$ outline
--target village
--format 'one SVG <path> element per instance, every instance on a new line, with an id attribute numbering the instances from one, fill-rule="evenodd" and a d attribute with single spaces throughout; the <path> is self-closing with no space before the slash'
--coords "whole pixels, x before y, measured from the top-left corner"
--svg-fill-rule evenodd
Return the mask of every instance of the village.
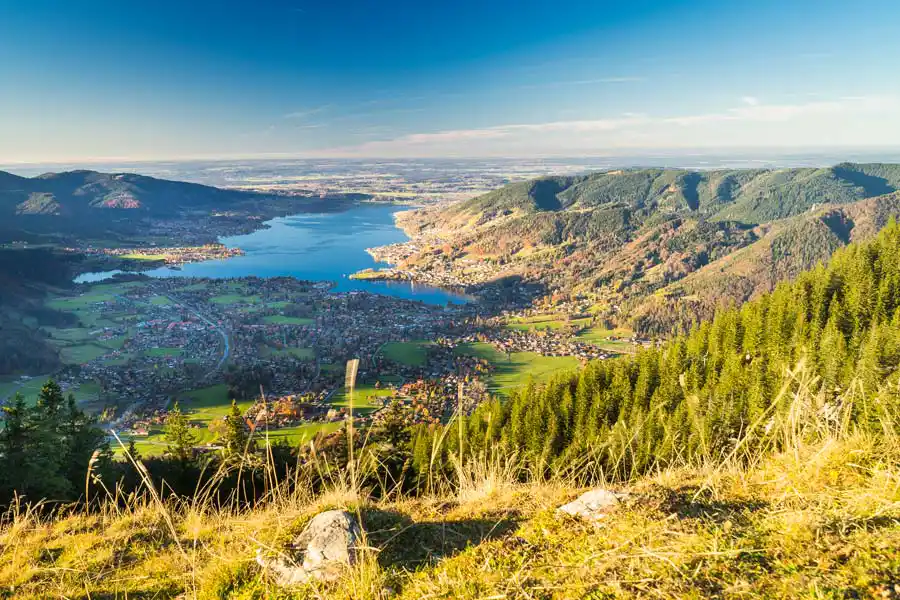
<path id="1" fill-rule="evenodd" d="M 251 429 L 263 424 L 271 431 L 309 431 L 345 421 L 352 402 L 360 424 L 378 419 L 379 408 L 399 401 L 414 422 L 444 421 L 456 412 L 468 413 L 493 394 L 507 394 L 534 365 L 517 361 L 543 361 L 551 371 L 611 357 L 616 353 L 579 338 L 575 327 L 533 328 L 510 325 L 513 313 L 488 315 L 481 304 L 437 305 L 357 291 L 336 293 L 329 282 L 307 282 L 288 277 L 225 279 L 118 277 L 112 281 L 80 286 L 77 295 L 56 298 L 49 306 L 76 315 L 80 327 L 46 331 L 49 338 L 58 344 L 67 364 L 56 376 L 65 390 L 95 392 L 81 395 L 106 424 L 133 438 L 153 439 L 176 401 L 191 409 L 202 404 L 206 407 L 194 424 L 210 444 L 232 399 L 238 402 Z M 344 367 L 348 359 L 361 359 L 356 391 L 352 400 L 344 388 Z"/>
<path id="2" fill-rule="evenodd" d="M 84 254 L 90 256 L 114 257 L 139 261 L 151 261 L 173 266 L 208 260 L 229 258 L 245 254 L 240 248 L 230 248 L 218 243 L 211 243 L 198 246 L 170 247 L 145 246 L 122 248 L 110 248 L 89 246 L 82 248 L 65 248 L 68 252 Z"/>

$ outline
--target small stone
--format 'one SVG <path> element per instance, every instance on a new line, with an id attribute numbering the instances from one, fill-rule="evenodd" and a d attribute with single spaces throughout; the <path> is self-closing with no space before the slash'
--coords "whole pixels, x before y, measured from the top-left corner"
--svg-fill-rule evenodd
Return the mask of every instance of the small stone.
<path id="1" fill-rule="evenodd" d="M 621 502 L 627 498 L 628 494 L 613 492 L 602 488 L 598 488 L 587 492 L 572 502 L 562 506 L 558 510 L 569 515 L 595 523 L 599 522 L 608 514 L 616 509 Z"/>
<path id="2" fill-rule="evenodd" d="M 322 512 L 314 517 L 300 535 L 296 537 L 288 550 L 283 554 L 274 558 L 267 558 L 261 549 L 257 549 L 256 561 L 280 586 L 289 587 L 307 583 L 312 580 L 333 581 L 337 579 L 345 567 L 355 564 L 357 555 L 357 548 L 361 539 L 361 530 L 355 518 L 349 512 L 338 510 Z"/>

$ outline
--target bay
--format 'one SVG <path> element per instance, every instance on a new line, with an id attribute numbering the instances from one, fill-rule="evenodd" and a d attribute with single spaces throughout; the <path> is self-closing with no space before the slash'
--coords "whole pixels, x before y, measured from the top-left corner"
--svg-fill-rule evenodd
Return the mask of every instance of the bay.
<path id="1" fill-rule="evenodd" d="M 404 282 L 360 281 L 349 279 L 349 275 L 360 270 L 388 266 L 376 261 L 366 252 L 367 248 L 408 241 L 408 236 L 394 224 L 394 215 L 401 209 L 394 205 L 361 204 L 343 212 L 300 214 L 266 221 L 267 228 L 244 235 L 224 237 L 219 240 L 224 246 L 243 249 L 245 255 L 187 264 L 177 269 L 165 267 L 143 272 L 151 277 L 195 277 L 220 279 L 253 276 L 266 278 L 284 276 L 313 281 L 330 281 L 335 283 L 334 292 L 360 291 L 422 301 L 430 304 L 463 303 L 468 300 L 465 296 L 441 289 Z M 114 272 L 82 274 L 75 282 L 98 281 L 112 276 Z"/>

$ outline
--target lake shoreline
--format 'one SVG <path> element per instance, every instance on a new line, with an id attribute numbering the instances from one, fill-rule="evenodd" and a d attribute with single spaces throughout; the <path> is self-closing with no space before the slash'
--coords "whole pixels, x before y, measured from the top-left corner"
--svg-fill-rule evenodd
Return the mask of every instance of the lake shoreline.
<path id="1" fill-rule="evenodd" d="M 130 273 L 152 277 L 192 277 L 218 279 L 257 276 L 264 278 L 286 276 L 313 282 L 332 282 L 334 292 L 366 291 L 375 294 L 425 301 L 430 304 L 469 303 L 474 299 L 457 291 L 405 281 L 366 281 L 355 279 L 351 275 L 365 270 L 387 267 L 368 252 L 369 248 L 409 241 L 409 235 L 398 226 L 394 214 L 404 211 L 402 206 L 370 203 L 361 203 L 344 211 L 321 213 L 303 213 L 271 219 L 260 223 L 260 228 L 252 233 L 219 238 L 218 243 L 228 248 L 240 248 L 245 254 L 225 258 L 188 263 L 175 268 L 166 266 L 149 269 L 134 269 L 120 268 L 103 271 L 80 272 L 73 282 L 86 283 L 101 281 L 119 274 Z"/>

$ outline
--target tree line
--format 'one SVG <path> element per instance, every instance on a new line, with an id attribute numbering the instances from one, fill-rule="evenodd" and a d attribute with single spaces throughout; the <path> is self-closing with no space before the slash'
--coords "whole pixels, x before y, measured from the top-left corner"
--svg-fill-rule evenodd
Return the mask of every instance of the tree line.
<path id="1" fill-rule="evenodd" d="M 592 363 L 577 373 L 562 374 L 543 385 L 529 384 L 506 400 L 484 404 L 451 429 L 419 426 L 412 437 L 413 471 L 419 474 L 438 468 L 450 469 L 450 458 L 461 450 L 471 453 L 497 451 L 517 453 L 535 475 L 590 461 L 596 470 L 625 477 L 680 459 L 727 454 L 753 427 L 763 427 L 789 407 L 792 396 L 783 389 L 792 371 L 800 364 L 824 403 L 820 410 L 836 413 L 850 386 L 868 398 L 887 381 L 896 381 L 900 351 L 900 227 L 893 221 L 869 243 L 851 245 L 835 253 L 827 266 L 821 265 L 740 308 L 720 310 L 715 317 L 657 347 L 646 348 L 632 356 Z M 849 417 L 863 426 L 879 407 L 863 403 L 854 406 Z"/>

